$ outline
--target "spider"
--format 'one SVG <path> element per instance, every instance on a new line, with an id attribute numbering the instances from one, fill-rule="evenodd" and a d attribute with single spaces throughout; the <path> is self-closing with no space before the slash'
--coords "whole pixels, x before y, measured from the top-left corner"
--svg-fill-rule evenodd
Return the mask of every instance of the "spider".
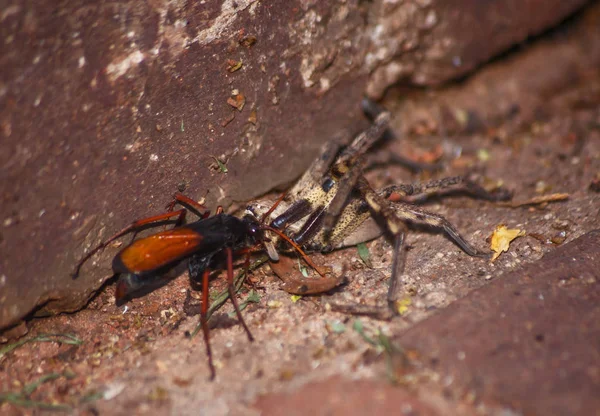
<path id="1" fill-rule="evenodd" d="M 489 258 L 490 253 L 481 251 L 469 243 L 450 222 L 440 215 L 426 211 L 414 204 L 415 198 L 422 199 L 432 194 L 453 190 L 464 191 L 475 197 L 490 201 L 510 200 L 511 194 L 502 188 L 490 193 L 469 178 L 457 176 L 416 184 L 391 185 L 378 190 L 373 189 L 363 174 L 367 159 L 367 152 L 388 130 L 390 114 L 369 101 L 363 99 L 363 109 L 373 120 L 371 126 L 355 137 L 347 147 L 343 148 L 334 141 L 327 142 L 323 147 L 320 155 L 287 194 L 284 200 L 273 213 L 270 226 L 283 230 L 293 241 L 307 250 L 326 253 L 336 249 L 355 245 L 378 237 L 386 231 L 393 241 L 394 248 L 391 277 L 387 297 L 387 307 L 370 307 L 363 305 L 333 305 L 335 309 L 357 314 L 370 315 L 384 319 L 390 318 L 396 311 L 397 292 L 404 267 L 404 243 L 408 224 L 424 224 L 442 231 L 469 256 Z M 247 211 L 257 215 L 264 212 L 270 202 L 256 201 L 247 207 Z M 413 163 L 408 166 L 413 169 L 420 169 L 424 167 Z M 396 158 L 397 162 L 407 164 L 406 159 Z M 276 237 L 271 240 L 271 244 L 277 244 Z M 393 202 L 389 198 L 393 196 L 399 202 Z M 272 260 L 276 261 L 278 256 L 273 256 Z"/>

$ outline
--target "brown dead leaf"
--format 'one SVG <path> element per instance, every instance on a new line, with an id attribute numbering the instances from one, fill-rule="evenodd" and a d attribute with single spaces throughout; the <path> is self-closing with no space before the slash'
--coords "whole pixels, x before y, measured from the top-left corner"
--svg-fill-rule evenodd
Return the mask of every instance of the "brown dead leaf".
<path id="1" fill-rule="evenodd" d="M 241 112 L 242 110 L 245 105 L 245 96 L 242 94 L 237 94 L 232 97 L 228 98 L 227 103 L 234 108 Z"/>
<path id="2" fill-rule="evenodd" d="M 230 122 L 234 120 L 235 116 L 235 111 L 232 111 L 229 116 L 225 119 L 220 122 L 222 123 L 220 123 L 222 127 L 226 127 Z"/>
<path id="3" fill-rule="evenodd" d="M 249 117 L 248 118 L 248 122 L 253 123 L 251 124 L 256 125 L 257 121 L 257 114 L 256 109 L 252 109 L 252 110 Z"/>
<path id="4" fill-rule="evenodd" d="M 327 273 L 325 277 L 311 278 L 305 277 L 298 268 L 298 261 L 284 255 L 280 257 L 278 262 L 270 262 L 271 268 L 274 272 L 283 282 L 282 289 L 288 293 L 298 295 L 307 295 L 323 293 L 332 289 L 339 285 L 344 281 L 343 276 L 334 276 L 333 273 Z"/>

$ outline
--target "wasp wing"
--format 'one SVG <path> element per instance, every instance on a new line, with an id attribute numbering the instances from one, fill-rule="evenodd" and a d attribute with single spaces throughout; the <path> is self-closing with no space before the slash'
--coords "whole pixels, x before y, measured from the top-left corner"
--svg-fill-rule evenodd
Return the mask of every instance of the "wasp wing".
<path id="1" fill-rule="evenodd" d="M 204 236 L 188 227 L 178 228 L 158 233 L 135 241 L 117 254 L 113 261 L 113 271 L 116 273 L 130 273 L 138 275 L 158 271 L 166 267 L 172 266 L 179 261 L 203 249 L 203 244 Z"/>

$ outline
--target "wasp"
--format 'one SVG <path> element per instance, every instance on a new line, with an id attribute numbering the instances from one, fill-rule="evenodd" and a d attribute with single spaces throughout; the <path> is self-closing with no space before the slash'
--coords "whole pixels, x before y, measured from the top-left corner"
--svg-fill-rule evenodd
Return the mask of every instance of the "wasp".
<path id="1" fill-rule="evenodd" d="M 236 255 L 247 254 L 246 270 L 250 253 L 258 249 L 268 241 L 264 231 L 268 230 L 297 248 L 307 263 L 318 271 L 317 267 L 295 242 L 291 241 L 284 233 L 264 223 L 264 219 L 272 211 L 267 211 L 263 220 L 251 215 L 245 215 L 241 218 L 223 213 L 222 207 L 218 207 L 214 215 L 210 217 L 210 211 L 187 196 L 177 193 L 167 208 L 167 212 L 136 221 L 118 232 L 94 248 L 77 263 L 73 276 L 77 277 L 83 264 L 96 253 L 117 239 L 131 232 L 136 233 L 145 227 L 160 225 L 166 221 L 176 218 L 175 227 L 135 240 L 119 251 L 113 259 L 112 268 L 115 274 L 120 275 L 115 294 L 118 301 L 125 298 L 129 294 L 159 278 L 184 260 L 189 259 L 188 268 L 191 280 L 202 281 L 201 325 L 206 347 L 211 381 L 216 376 L 211 350 L 207 315 L 209 303 L 208 290 L 209 277 L 212 270 L 226 263 L 228 292 L 236 314 L 250 342 L 254 339 L 241 314 L 235 294 L 233 270 L 233 259 Z M 199 220 L 183 225 L 188 209 L 199 216 Z M 175 204 L 182 204 L 184 208 L 174 211 Z M 270 252 L 270 257 L 276 257 L 277 253 Z"/>
<path id="2" fill-rule="evenodd" d="M 274 217 L 269 224 L 274 228 L 283 230 L 290 239 L 309 251 L 327 252 L 374 239 L 385 233 L 392 237 L 394 248 L 391 277 L 388 291 L 386 308 L 374 308 L 357 305 L 333 305 L 338 310 L 388 319 L 394 315 L 400 279 L 404 269 L 403 245 L 409 224 L 424 224 L 441 230 L 469 256 L 488 257 L 489 253 L 480 251 L 469 243 L 451 223 L 443 217 L 418 207 L 415 202 L 434 194 L 450 191 L 462 191 L 479 198 L 490 201 L 510 200 L 512 194 L 503 188 L 489 192 L 472 180 L 460 176 L 441 179 L 419 184 L 403 184 L 393 185 L 377 190 L 373 189 L 363 174 L 367 161 L 367 153 L 389 130 L 390 113 L 367 100 L 363 100 L 363 110 L 372 120 L 372 125 L 359 134 L 345 148 L 332 140 L 323 146 L 321 154 L 288 193 L 284 202 L 272 211 Z M 266 210 L 265 201 L 256 201 L 248 206 L 246 212 L 258 215 Z M 403 163 L 413 170 L 428 168 L 401 158 L 396 158 L 396 162 Z M 276 237 L 267 244 L 277 244 Z M 437 168 L 438 164 L 429 167 Z"/>

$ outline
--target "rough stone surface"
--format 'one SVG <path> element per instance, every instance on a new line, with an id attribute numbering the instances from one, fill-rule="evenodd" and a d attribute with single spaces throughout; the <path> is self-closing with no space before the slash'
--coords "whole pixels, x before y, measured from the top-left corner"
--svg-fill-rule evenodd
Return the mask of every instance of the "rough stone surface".
<path id="1" fill-rule="evenodd" d="M 488 131 L 510 120 L 518 120 L 514 127 L 520 129 L 534 122 L 542 122 L 557 112 L 569 111 L 575 108 L 594 108 L 600 92 L 600 7 L 597 2 L 576 19 L 576 24 L 565 25 L 547 36 L 520 48 L 520 53 L 513 53 L 481 69 L 475 74 L 459 84 L 453 84 L 422 94 L 411 93 L 404 89 L 391 89 L 384 100 L 390 108 L 395 108 L 398 113 L 396 129 L 408 134 L 432 133 L 438 136 L 468 134 L 478 131 Z"/>
<path id="2" fill-rule="evenodd" d="M 76 414 L 150 415 L 259 415 L 255 404 L 277 398 L 284 403 L 299 390 L 308 402 L 337 397 L 336 383 L 346 390 L 358 385 L 364 391 L 372 391 L 374 401 L 380 388 L 392 402 L 396 396 L 386 394 L 393 389 L 405 404 L 417 402 L 441 414 L 506 416 L 517 413 L 508 406 L 483 403 L 476 394 L 455 395 L 445 385 L 453 386 L 453 379 L 426 367 L 420 372 L 412 350 L 394 357 L 393 364 L 408 363 L 391 369 L 379 335 L 392 339 L 475 290 L 495 281 L 599 227 L 600 194 L 593 185 L 600 179 L 600 97 L 576 85 L 565 98 L 578 105 L 552 106 L 547 117 L 528 122 L 521 111 L 492 128 L 443 138 L 443 148 L 461 150 L 445 162 L 442 171 L 414 173 L 395 165 L 376 166 L 366 174 L 374 188 L 476 172 L 493 184 L 501 182 L 515 193 L 515 202 L 556 192 L 570 194 L 567 201 L 512 207 L 475 200 L 463 195 L 450 195 L 425 201 L 425 208 L 447 218 L 472 244 L 483 250 L 490 247 L 486 239 L 499 223 L 524 230 L 527 235 L 514 241 L 494 263 L 467 255 L 440 234 L 416 226 L 409 231 L 404 283 L 405 314 L 388 322 L 346 315 L 330 309 L 327 304 L 360 302 L 367 305 L 384 304 L 392 259 L 392 246 L 384 238 L 367 243 L 372 267 L 367 267 L 354 247 L 323 255 L 310 255 L 317 264 L 345 271 L 347 284 L 321 296 L 292 297 L 280 288 L 281 283 L 266 266 L 254 272 L 238 296 L 239 303 L 247 306 L 242 313 L 256 341 L 249 342 L 228 301 L 211 319 L 211 341 L 218 377 L 209 382 L 205 347 L 201 336 L 190 340 L 185 333 L 197 327 L 200 293 L 185 274 L 123 305 L 115 305 L 115 285 L 108 284 L 83 309 L 74 314 L 59 314 L 43 319 L 32 319 L 0 337 L 0 342 L 29 341 L 0 356 L 0 394 L 17 395 L 24 390 L 34 406 L 67 406 Z M 421 161 L 439 157 L 440 137 L 424 134 L 384 141 L 369 154 L 375 159 L 395 152 Z M 519 59 L 501 59 L 489 65 L 498 83 L 524 75 Z M 0 414 L 38 413 L 20 403 L 0 402 Z M 51 333 L 74 336 L 80 343 L 39 342 L 38 336 Z M 210 282 L 210 299 L 226 291 L 223 273 Z M 403 121 L 397 106 L 392 105 L 392 120 Z M 564 371 L 580 364 L 575 360 L 562 361 Z M 578 325 L 583 321 L 580 315 L 564 315 Z M 64 375 L 39 385 L 40 377 Z M 400 383 L 398 387 L 383 387 L 391 378 Z M 547 67 L 544 55 L 538 55 L 540 68 Z M 583 59 L 590 52 L 573 46 Z M 527 55 L 532 49 L 525 48 L 514 55 Z M 359 322 L 363 335 L 380 342 L 370 342 L 357 330 Z M 561 378 L 563 371 L 553 373 L 551 378 Z M 558 321 L 563 311 L 553 310 Z M 332 393 L 320 394 L 320 387 Z M 327 409 L 336 410 L 330 400 Z"/>
<path id="3" fill-rule="evenodd" d="M 343 137 L 363 122 L 358 115 L 358 102 L 366 86 L 368 73 L 399 54 L 381 55 L 382 48 L 374 39 L 381 16 L 407 12 L 416 6 L 352 1 L 332 2 L 227 0 L 220 2 L 188 3 L 158 1 L 149 3 L 132 1 L 115 3 L 57 2 L 4 2 L 1 8 L 0 132 L 2 136 L 0 198 L 1 229 L 0 242 L 0 328 L 15 323 L 37 306 L 45 305 L 46 313 L 80 308 L 109 275 L 111 249 L 97 258 L 97 267 L 90 262 L 78 280 L 69 279 L 75 263 L 89 247 L 136 218 L 161 211 L 174 191 L 185 186 L 196 199 L 210 190 L 207 200 L 210 206 L 245 200 L 291 180 L 309 163 L 320 143 L 341 133 Z M 453 57 L 464 42 L 453 35 L 452 24 L 464 24 L 443 11 L 453 7 L 471 11 L 461 2 L 416 2 L 419 11 L 391 32 L 379 33 L 383 38 L 402 33 L 416 33 L 412 25 L 425 25 L 416 31 L 433 39 L 409 44 L 415 52 L 415 72 L 424 70 L 417 63 L 439 58 L 450 51 Z M 527 16 L 515 37 L 504 41 L 466 63 L 485 60 L 528 35 L 558 21 L 584 3 L 549 1 L 542 14 L 522 12 L 538 2 L 532 0 L 517 9 L 505 8 L 504 20 L 511 21 L 515 15 Z M 213 156 L 227 163 L 228 174 L 217 171 Z M 234 95 L 245 104 L 235 109 L 226 101 Z M 438 75 L 436 83 L 465 72 L 459 71 Z M 436 47 L 448 40 L 454 47 L 436 54 Z M 392 77 L 377 86 L 381 92 L 396 79 Z M 369 61 L 367 57 L 375 52 L 379 58 Z M 506 27 L 507 34 L 517 30 L 511 25 Z"/>
<path id="4" fill-rule="evenodd" d="M 523 414 L 566 415 L 595 415 L 600 407 L 600 319 L 600 230 L 595 230 L 548 254 L 541 260 L 477 290 L 402 334 L 397 340 L 403 348 L 417 350 L 424 364 L 436 372 L 443 381 L 445 390 L 455 397 L 469 396 L 471 400 L 491 408 L 497 407 L 508 408 Z"/>
<path id="5" fill-rule="evenodd" d="M 476 0 L 426 0 L 411 2 L 384 1 L 377 24 L 371 35 L 375 49 L 370 52 L 368 63 L 373 71 L 367 87 L 368 94 L 375 98 L 380 97 L 387 87 L 402 80 L 416 85 L 429 86 L 439 85 L 451 79 L 463 76 L 498 54 L 555 24 L 586 3 L 586 1 L 528 1 L 514 0 L 487 2 Z"/>
<path id="6" fill-rule="evenodd" d="M 259 398 L 254 406 L 263 416 L 278 415 L 284 413 L 291 416 L 312 414 L 317 415 L 363 415 L 370 414 L 381 415 L 385 414 L 431 416 L 444 414 L 419 401 L 407 391 L 385 382 L 377 382 L 361 380 L 352 381 L 343 379 L 338 376 L 324 381 L 307 385 L 290 393 L 273 394 Z"/>

